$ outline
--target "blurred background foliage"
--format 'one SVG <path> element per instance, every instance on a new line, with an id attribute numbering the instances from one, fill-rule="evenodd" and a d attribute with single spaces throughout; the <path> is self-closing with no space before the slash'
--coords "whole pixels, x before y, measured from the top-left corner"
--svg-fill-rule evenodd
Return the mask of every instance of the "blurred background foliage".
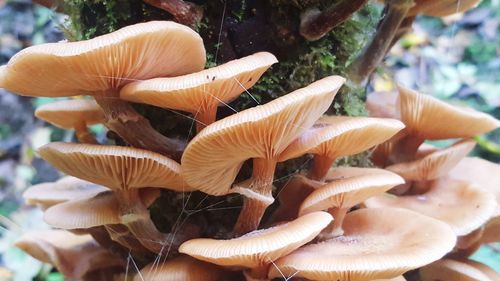
<path id="1" fill-rule="evenodd" d="M 500 0 L 485 0 L 476 8 L 464 14 L 453 15 L 446 18 L 419 17 L 413 27 L 413 31 L 402 38 L 391 51 L 389 56 L 373 77 L 369 90 L 393 90 L 395 81 L 456 104 L 467 105 L 500 118 Z M 61 174 L 35 156 L 36 148 L 51 141 L 74 141 L 73 132 L 61 130 L 34 118 L 33 113 L 35 108 L 54 99 L 44 98 L 28 98 L 10 94 L 0 89 L 0 280 L 42 280 L 55 281 L 64 279 L 49 267 L 33 259 L 10 245 L 20 234 L 30 229 L 48 228 L 43 223 L 40 209 L 23 207 L 21 194 L 30 185 L 58 179 Z M 20 50 L 30 45 L 64 40 L 64 31 L 69 24 L 65 16 L 25 0 L 0 1 L 0 65 L 6 63 L 10 57 Z M 479 145 L 473 153 L 494 162 L 500 163 L 500 129 L 488 135 L 476 137 Z M 493 244 L 481 249 L 472 257 L 500 270 L 500 245 Z M 104 127 L 97 126 L 92 128 L 101 142 L 106 138 Z"/>

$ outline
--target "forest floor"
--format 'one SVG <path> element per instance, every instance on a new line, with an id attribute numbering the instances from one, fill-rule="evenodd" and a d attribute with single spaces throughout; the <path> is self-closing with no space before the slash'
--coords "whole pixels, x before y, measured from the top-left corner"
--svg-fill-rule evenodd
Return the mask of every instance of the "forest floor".
<path id="1" fill-rule="evenodd" d="M 370 88 L 374 90 L 391 90 L 394 86 L 392 80 L 449 101 L 453 103 L 466 104 L 500 118 L 500 0 L 485 1 L 477 8 L 463 15 L 452 16 L 444 19 L 420 17 L 414 25 L 414 31 L 406 36 L 392 49 L 384 68 L 380 68 L 374 78 Z M 30 185 L 58 179 L 61 175 L 57 171 L 35 156 L 36 149 L 45 143 L 58 140 L 72 141 L 74 134 L 56 128 L 34 118 L 33 113 L 37 106 L 50 100 L 45 98 L 30 98 L 17 96 L 0 89 L 0 228 L 0 280 L 29 280 L 35 276 L 40 280 L 62 280 L 59 275 L 50 273 L 50 268 L 44 266 L 11 246 L 12 241 L 22 233 L 30 229 L 44 228 L 40 211 L 22 205 L 22 192 Z M 65 24 L 65 17 L 45 8 L 34 5 L 30 1 L 22 0 L 10 1 L 0 0 L 0 65 L 6 63 L 10 57 L 23 48 L 31 45 L 62 40 L 64 36 L 59 28 Z M 500 163 L 500 129 L 493 133 L 477 139 L 480 144 L 474 153 L 495 162 Z M 484 248 L 474 256 L 500 270 L 499 247 L 498 243 Z M 103 139 L 105 131 L 96 127 L 98 138 Z"/>

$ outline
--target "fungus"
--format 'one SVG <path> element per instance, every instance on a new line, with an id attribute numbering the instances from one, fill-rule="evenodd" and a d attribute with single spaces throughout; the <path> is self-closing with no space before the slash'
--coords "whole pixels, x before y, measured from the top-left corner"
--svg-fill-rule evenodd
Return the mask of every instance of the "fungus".
<path id="1" fill-rule="evenodd" d="M 491 243 L 500 242 L 500 216 L 496 216 L 496 217 L 492 219 L 485 225 L 483 234 L 481 238 L 481 243 Z"/>
<path id="2" fill-rule="evenodd" d="M 381 169 L 344 167 L 346 168 L 340 168 L 335 171 L 335 176 L 338 176 L 338 180 L 335 180 L 317 188 L 310 194 L 305 199 L 302 203 L 299 210 L 299 216 L 316 211 L 327 210 L 334 217 L 334 221 L 325 229 L 319 237 L 323 241 L 343 234 L 342 226 L 345 216 L 352 207 L 364 201 L 368 198 L 383 193 L 396 185 L 404 183 L 403 178 L 391 172 Z"/>
<path id="3" fill-rule="evenodd" d="M 273 64 L 277 62 L 276 57 L 268 52 L 261 52 L 240 59 L 234 60 L 218 66 L 195 73 L 169 78 L 159 78 L 131 83 L 124 87 L 120 92 L 120 98 L 130 101 L 149 104 L 161 107 L 180 110 L 192 113 L 197 121 L 197 130 L 198 132 L 206 126 L 214 122 L 216 118 L 217 108 L 220 104 L 226 104 L 254 85 L 265 71 Z"/>
<path id="4" fill-rule="evenodd" d="M 45 231 L 41 231 L 26 233 L 15 242 L 15 246 L 21 249 L 40 261 L 52 264 L 67 278 L 73 280 L 79 280 L 88 272 L 98 269 L 118 266 L 123 268 L 125 264 L 123 260 L 100 246 L 96 243 L 90 235 L 77 235 L 61 230 L 49 230 Z"/>
<path id="5" fill-rule="evenodd" d="M 105 119 L 102 110 L 94 100 L 80 99 L 75 99 L 71 100 L 66 100 L 58 101 L 40 106 L 36 109 L 35 114 L 36 117 L 52 124 L 57 127 L 65 129 L 74 129 L 78 140 L 83 143 L 87 143 L 96 144 L 97 142 L 92 134 L 88 131 L 87 126 L 103 123 Z"/>
<path id="6" fill-rule="evenodd" d="M 160 264 L 154 262 L 141 269 L 140 274 L 136 275 L 133 281 L 141 281 L 145 280 L 150 281 L 178 281 L 182 280 L 187 281 L 228 281 L 233 280 L 230 273 L 222 267 L 195 259 L 188 256 L 180 256 L 178 257 Z"/>
<path id="7" fill-rule="evenodd" d="M 140 240 L 143 245 L 152 251 L 157 252 L 162 248 L 162 244 L 157 241 L 164 241 L 166 236 L 158 231 L 150 219 L 149 213 L 139 196 L 139 189 L 146 187 L 158 187 L 182 192 L 193 190 L 186 185 L 180 174 L 181 168 L 175 161 L 156 153 L 135 148 L 114 146 L 106 146 L 87 144 L 56 143 L 56 142 L 47 144 L 39 149 L 40 156 L 64 173 L 110 188 L 119 204 L 120 223 L 125 224 L 136 237 L 149 238 Z"/>
<path id="8" fill-rule="evenodd" d="M 243 207 L 234 230 L 236 234 L 242 234 L 257 229 L 263 214 L 266 209 L 274 200 L 271 193 L 275 167 L 281 153 L 298 135 L 309 127 L 326 111 L 345 79 L 338 76 L 331 76 L 315 82 L 306 87 L 276 99 L 266 104 L 245 110 L 211 124 L 201 131 L 188 145 L 182 157 L 181 161 L 186 182 L 191 186 L 199 190 L 212 195 L 224 195 L 230 193 L 240 193 L 246 197 Z M 252 177 L 231 187 L 243 162 L 249 158 L 253 159 L 253 172 Z"/>
<path id="9" fill-rule="evenodd" d="M 419 270 L 419 274 L 422 281 L 446 280 L 475 281 L 494 281 L 500 279 L 500 275 L 490 268 L 483 264 L 469 260 L 461 260 L 443 259 L 435 262 L 424 267 Z"/>
<path id="10" fill-rule="evenodd" d="M 480 0 L 441 0 L 437 1 L 421 0 L 415 0 L 415 4 L 408 13 L 408 16 L 414 16 L 421 13 L 427 16 L 439 17 L 443 17 L 458 13 L 464 12 L 468 10 L 473 8 L 479 4 Z"/>
<path id="11" fill-rule="evenodd" d="M 155 21 L 127 26 L 115 32 L 84 41 L 51 43 L 32 46 L 21 51 L 14 56 L 3 69 L 1 86 L 20 95 L 58 97 L 82 95 L 92 95 L 103 110 L 106 120 L 105 125 L 119 135 L 132 146 L 149 149 L 167 155 L 175 155 L 181 149 L 178 143 L 161 135 L 152 128 L 148 120 L 141 116 L 127 103 L 118 98 L 120 88 L 133 80 L 140 80 L 163 76 L 177 76 L 203 69 L 205 62 L 205 51 L 201 37 L 188 27 L 173 22 Z"/>
<path id="12" fill-rule="evenodd" d="M 37 184 L 30 187 L 23 193 L 23 197 L 28 205 L 38 205 L 43 210 L 44 210 L 54 205 L 71 200 L 78 199 L 84 199 L 92 197 L 100 193 L 109 190 L 106 188 L 74 177 L 66 176 L 55 182 Z"/>
<path id="13" fill-rule="evenodd" d="M 266 229 L 254 231 L 240 237 L 229 240 L 220 240 L 200 238 L 187 241 L 180 246 L 179 252 L 189 255 L 197 259 L 219 265 L 229 267 L 245 268 L 251 270 L 248 274 L 254 278 L 266 278 L 269 267 L 275 260 L 290 253 L 294 250 L 314 239 L 322 229 L 328 225 L 332 220 L 332 216 L 325 212 L 313 212 L 298 218 L 293 221 Z"/>
<path id="14" fill-rule="evenodd" d="M 308 177 L 315 180 L 323 181 L 332 165 L 338 157 L 356 154 L 366 150 L 388 139 L 405 127 L 399 120 L 378 118 L 359 117 L 329 116 L 324 117 L 317 121 L 311 129 L 307 130 L 281 153 L 279 157 L 279 161 L 283 161 L 303 155 L 305 153 L 310 153 L 314 154 L 314 163 Z"/>
<path id="15" fill-rule="evenodd" d="M 446 178 L 441 178 L 428 183 L 430 186 L 426 193 L 415 195 L 396 196 L 387 194 L 373 197 L 365 201 L 365 205 L 370 208 L 391 207 L 395 207 L 409 209 L 445 222 L 450 225 L 456 235 L 465 235 L 475 230 L 487 221 L 496 209 L 496 202 L 491 193 L 482 190 L 476 186 L 470 183 Z"/>
<path id="16" fill-rule="evenodd" d="M 393 208 L 379 208 L 375 209 L 361 209 L 347 214 L 343 223 L 344 235 L 318 243 L 301 247 L 290 254 L 279 259 L 275 262 L 276 266 L 270 269 L 269 274 L 270 278 L 280 277 L 282 273 L 288 276 L 295 273 L 297 277 L 301 277 L 313 280 L 340 280 L 361 281 L 396 277 L 409 270 L 417 268 L 436 260 L 440 258 L 454 247 L 456 238 L 449 226 L 437 220 L 408 210 Z"/>
<path id="17" fill-rule="evenodd" d="M 394 91 L 380 91 L 378 92 L 374 92 L 367 94 L 366 103 L 365 102 L 366 108 L 370 116 L 374 117 L 385 118 L 390 118 L 399 119 L 398 114 L 396 108 L 398 97 L 398 93 Z"/>

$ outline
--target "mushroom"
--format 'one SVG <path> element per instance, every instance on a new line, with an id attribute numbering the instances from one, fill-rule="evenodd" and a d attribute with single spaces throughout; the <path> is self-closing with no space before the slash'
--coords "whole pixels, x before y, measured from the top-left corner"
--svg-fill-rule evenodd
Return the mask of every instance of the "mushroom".
<path id="1" fill-rule="evenodd" d="M 64 173 L 110 188 L 113 192 L 119 205 L 119 222 L 127 226 L 136 237 L 141 238 L 141 242 L 144 246 L 152 251 L 157 252 L 163 247 L 161 242 L 167 237 L 158 231 L 151 221 L 150 216 L 139 195 L 139 188 L 150 187 L 164 188 L 181 192 L 194 190 L 184 183 L 181 173 L 181 168 L 178 163 L 157 153 L 139 149 L 127 147 L 94 145 L 90 144 L 75 144 L 55 142 L 41 147 L 38 152 L 44 159 Z"/>
<path id="2" fill-rule="evenodd" d="M 367 94 L 366 103 L 365 103 L 367 111 L 371 117 L 387 118 L 391 118 L 398 119 L 398 114 L 396 108 L 398 97 L 398 93 L 395 91 L 380 91 L 378 92 L 374 92 Z"/>
<path id="3" fill-rule="evenodd" d="M 141 269 L 140 274 L 136 275 L 133 281 L 181 281 L 179 280 L 188 281 L 228 281 L 232 280 L 232 274 L 223 268 L 219 266 L 194 259 L 188 256 L 183 255 L 176 258 L 172 259 L 160 264 L 158 262 L 154 262 Z"/>
<path id="4" fill-rule="evenodd" d="M 388 139 L 405 127 L 400 121 L 392 119 L 361 117 L 327 116 L 317 121 L 311 129 L 307 130 L 280 154 L 279 161 L 283 161 L 303 155 L 305 153 L 310 153 L 314 154 L 314 163 L 308 177 L 314 180 L 323 181 L 332 165 L 338 157 L 356 154 L 366 150 Z"/>
<path id="5" fill-rule="evenodd" d="M 229 240 L 220 240 L 201 238 L 190 240 L 183 243 L 179 248 L 179 252 L 189 255 L 197 259 L 222 266 L 250 269 L 247 274 L 253 278 L 266 278 L 269 267 L 275 260 L 290 253 L 294 250 L 314 239 L 319 232 L 331 222 L 332 218 L 327 212 L 314 212 L 298 218 L 293 221 L 266 229 L 254 231 L 240 237 Z"/>
<path id="6" fill-rule="evenodd" d="M 186 182 L 191 186 L 208 194 L 221 196 L 230 193 L 238 193 L 244 195 L 246 199 L 234 230 L 235 234 L 242 234 L 257 229 L 265 209 L 274 201 L 272 194 L 272 184 L 276 165 L 283 150 L 302 132 L 311 126 L 326 111 L 345 79 L 338 76 L 331 76 L 315 82 L 306 87 L 276 99 L 266 104 L 245 110 L 220 120 L 206 127 L 188 144 L 181 161 Z M 253 159 L 253 172 L 252 177 L 231 187 L 243 163 L 246 159 Z"/>
<path id="7" fill-rule="evenodd" d="M 415 0 L 415 4 L 408 13 L 408 16 L 415 16 L 420 13 L 427 16 L 439 17 L 443 17 L 454 14 L 464 12 L 473 8 L 479 4 L 481 0 L 423 0 Z"/>
<path id="8" fill-rule="evenodd" d="M 419 274 L 422 281 L 446 280 L 475 281 L 495 281 L 500 280 L 500 275 L 494 270 L 483 264 L 469 260 L 463 260 L 441 259 L 420 269 L 419 270 Z"/>
<path id="9" fill-rule="evenodd" d="M 66 231 L 60 230 L 47 230 L 45 231 L 29 232 L 20 237 L 15 243 L 15 246 L 21 249 L 40 261 L 54 265 L 62 275 L 71 280 L 79 280 L 88 272 L 98 269 L 118 266 L 123 268 L 125 265 L 123 260 L 100 246 L 94 241 L 90 235 L 76 235 Z"/>
<path id="10" fill-rule="evenodd" d="M 79 141 L 83 143 L 97 143 L 93 135 L 88 131 L 87 126 L 96 124 L 103 123 L 105 119 L 102 110 L 94 100 L 80 99 L 74 99 L 72 100 L 66 100 L 58 101 L 40 106 L 36 109 L 35 114 L 36 117 L 52 124 L 57 127 L 65 129 L 73 129 L 76 131 L 76 135 Z"/>
<path id="11" fill-rule="evenodd" d="M 409 209 L 445 222 L 450 225 L 456 235 L 464 235 L 468 234 L 487 222 L 495 210 L 496 206 L 496 202 L 491 193 L 482 190 L 473 184 L 464 181 L 460 181 L 447 178 L 442 178 L 429 182 L 430 187 L 426 193 L 417 195 L 396 196 L 388 194 L 373 197 L 366 200 L 365 205 L 370 208 L 391 207 L 395 207 Z"/>
<path id="12" fill-rule="evenodd" d="M 28 205 L 38 205 L 44 210 L 54 205 L 71 200 L 78 199 L 84 199 L 92 197 L 102 192 L 110 190 L 106 188 L 71 176 L 67 176 L 62 178 L 55 182 L 37 184 L 30 187 L 23 193 L 23 197 Z"/>
<path id="13" fill-rule="evenodd" d="M 173 22 L 161 21 L 153 21 L 127 26 L 112 33 L 79 42 L 65 42 L 41 44 L 24 49 L 15 55 L 2 70 L 1 86 L 10 91 L 24 96 L 39 96 L 58 97 L 82 95 L 92 95 L 103 110 L 106 120 L 105 125 L 133 146 L 148 149 L 167 155 L 175 155 L 181 149 L 178 143 L 161 135 L 152 128 L 148 120 L 141 116 L 127 103 L 119 99 L 119 88 L 132 81 L 164 76 L 175 76 L 202 70 L 205 63 L 205 51 L 201 37 L 190 28 Z"/>
<path id="14" fill-rule="evenodd" d="M 272 267 L 269 272 L 269 278 L 279 277 L 283 274 L 314 280 L 339 280 L 362 281 L 396 277 L 409 270 L 417 268 L 439 259 L 453 248 L 456 238 L 449 226 L 437 220 L 408 210 L 393 208 L 378 208 L 376 209 L 361 209 L 347 214 L 343 223 L 344 234 L 332 239 L 302 247 L 276 261 L 276 267 Z"/>
<path id="15" fill-rule="evenodd" d="M 305 199 L 300 206 L 299 212 L 299 216 L 316 211 L 327 210 L 335 219 L 322 233 L 319 237 L 320 240 L 326 240 L 343 234 L 342 226 L 345 216 L 352 207 L 364 201 L 368 198 L 383 193 L 396 185 L 404 183 L 403 178 L 391 172 L 382 169 L 345 167 L 339 168 L 335 171 L 335 175 L 338 176 L 338 180 L 334 180 L 316 189 L 308 196 Z"/>
<path id="16" fill-rule="evenodd" d="M 413 160 L 418 147 L 426 140 L 435 140 L 455 138 L 470 138 L 476 135 L 482 134 L 500 127 L 500 121 L 484 113 L 475 111 L 467 108 L 461 108 L 450 105 L 431 96 L 418 93 L 410 89 L 399 86 L 399 98 L 398 109 L 401 120 L 406 126 L 403 137 L 397 143 L 394 154 L 395 162 Z"/>
<path id="17" fill-rule="evenodd" d="M 231 61 L 221 65 L 195 73 L 169 78 L 159 78 L 131 83 L 124 87 L 120 92 L 120 97 L 125 100 L 153 105 L 161 107 L 180 110 L 192 113 L 197 121 L 197 130 L 198 132 L 206 126 L 214 122 L 216 118 L 217 108 L 220 104 L 226 104 L 254 85 L 265 71 L 273 64 L 277 62 L 276 57 L 270 53 L 266 52 L 261 52 L 246 57 Z"/>
<path id="18" fill-rule="evenodd" d="M 496 216 L 496 217 L 492 219 L 486 224 L 484 228 L 484 232 L 481 238 L 481 243 L 495 243 L 500 242 L 500 216 Z"/>
<path id="19" fill-rule="evenodd" d="M 426 192 L 429 187 L 429 181 L 445 176 L 460 161 L 473 149 L 476 143 L 472 140 L 464 140 L 456 143 L 450 147 L 433 152 L 419 159 L 409 162 L 402 162 L 386 167 L 387 170 L 394 172 L 402 176 L 406 180 L 413 181 L 415 182 L 412 187 L 412 192 L 415 194 L 422 194 Z"/>

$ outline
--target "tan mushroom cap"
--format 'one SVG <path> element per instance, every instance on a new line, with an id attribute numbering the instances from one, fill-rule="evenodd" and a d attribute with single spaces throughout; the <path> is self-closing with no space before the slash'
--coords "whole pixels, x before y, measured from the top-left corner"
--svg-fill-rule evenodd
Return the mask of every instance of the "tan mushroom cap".
<path id="1" fill-rule="evenodd" d="M 113 224 L 121 224 L 119 203 L 118 201 L 112 192 L 104 192 L 106 193 L 101 193 L 91 198 L 69 201 L 55 205 L 47 209 L 44 213 L 44 221 L 53 227 L 64 229 L 87 229 L 92 227 Z"/>
<path id="2" fill-rule="evenodd" d="M 466 157 L 459 162 L 449 173 L 449 177 L 459 180 L 469 181 L 477 185 L 477 186 L 494 194 L 496 198 L 498 206 L 494 216 L 500 216 L 500 165 L 477 157 Z"/>
<path id="3" fill-rule="evenodd" d="M 60 230 L 48 230 L 26 233 L 15 242 L 15 246 L 21 249 L 40 261 L 54 265 L 65 277 L 71 280 L 79 280 L 88 272 L 101 268 L 117 266 L 124 266 L 123 260 L 97 244 L 90 235 L 76 235 L 66 231 Z"/>
<path id="4" fill-rule="evenodd" d="M 197 259 L 223 266 L 237 266 L 249 268 L 254 268 L 268 264 L 280 257 L 284 256 L 315 238 L 323 228 L 327 226 L 332 220 L 332 216 L 325 212 L 314 212 L 298 218 L 293 221 L 267 229 L 253 231 L 243 236 L 229 240 L 201 239 L 194 239 L 183 243 L 179 248 L 179 252 L 189 255 Z"/>
<path id="5" fill-rule="evenodd" d="M 396 105 L 398 98 L 398 93 L 395 91 L 380 91 L 376 92 L 368 93 L 365 105 L 370 116 L 374 117 L 385 118 L 391 118 L 398 119 L 398 114 L 396 110 Z"/>
<path id="6" fill-rule="evenodd" d="M 127 26 L 112 33 L 100 36 L 89 40 L 77 42 L 64 42 L 43 44 L 30 47 L 21 51 L 11 58 L 4 71 L 3 88 L 21 95 L 32 96 L 47 96 L 56 97 L 80 95 L 117 89 L 133 80 L 140 80 L 163 76 L 176 76 L 201 70 L 205 64 L 205 51 L 201 37 L 194 31 L 188 27 L 173 22 L 163 21 L 154 21 Z"/>
<path id="7" fill-rule="evenodd" d="M 140 270 L 141 274 L 136 275 L 134 281 L 181 281 L 230 281 L 231 274 L 223 268 L 213 264 L 200 261 L 188 256 L 181 256 L 167 261 L 161 264 L 156 263 L 152 263 Z"/>
<path id="8" fill-rule="evenodd" d="M 456 260 L 448 259 L 443 259 L 435 262 L 424 267 L 419 270 L 419 274 L 422 281 L 446 280 L 461 281 L 496 281 L 500 280 L 500 276 L 491 269 L 482 264 L 471 261 Z M 482 271 L 486 269 L 486 273 Z M 492 270 L 494 274 L 491 273 Z"/>
<path id="9" fill-rule="evenodd" d="M 382 279 L 370 280 L 373 281 L 406 281 L 406 279 L 402 276 L 398 276 L 398 277 L 387 279 Z"/>
<path id="10" fill-rule="evenodd" d="M 231 101 L 239 95 L 254 85 L 265 71 L 273 64 L 277 62 L 276 57 L 270 53 L 266 52 L 261 52 L 246 57 L 231 61 L 221 65 L 195 73 L 169 78 L 159 78 L 131 83 L 124 87 L 120 92 L 120 97 L 129 101 L 149 104 L 161 107 L 175 109 L 190 112 L 196 115 L 199 112 L 210 109 L 216 108 L 219 104 Z"/>
<path id="11" fill-rule="evenodd" d="M 476 144 L 474 140 L 465 140 L 456 143 L 450 147 L 436 151 L 414 161 L 398 163 L 385 168 L 400 175 L 407 180 L 421 181 L 424 180 L 432 180 L 447 175 L 450 170 L 458 164 L 458 162 L 465 158 L 466 155 L 470 153 Z"/>
<path id="12" fill-rule="evenodd" d="M 301 215 L 316 211 L 325 210 L 332 208 L 350 208 L 360 203 L 373 196 L 381 194 L 395 186 L 404 183 L 404 179 L 394 173 L 382 169 L 368 168 L 341 167 L 336 170 L 335 174 L 340 176 L 339 179 L 328 183 L 313 191 L 302 203 L 298 214 Z M 354 172 L 355 176 L 348 176 Z M 356 170 L 353 172 L 348 170 Z M 344 174 L 347 176 L 342 176 Z"/>
<path id="13" fill-rule="evenodd" d="M 0 68 L 0 88 L 4 88 L 5 87 L 4 85 L 5 81 L 4 81 L 6 73 L 6 65 L 1 65 Z"/>
<path id="14" fill-rule="evenodd" d="M 60 142 L 54 142 L 41 147 L 38 152 L 40 156 L 59 170 L 67 174 L 98 184 L 102 185 L 114 190 L 126 190 L 135 188 L 150 187 L 164 188 L 176 191 L 188 191 L 193 190 L 184 183 L 181 174 L 181 167 L 177 162 L 159 154 L 145 150 L 130 147 L 64 143 Z"/>
<path id="15" fill-rule="evenodd" d="M 408 16 L 414 16 L 420 13 L 429 16 L 439 17 L 443 17 L 454 14 L 464 12 L 477 6 L 481 0 L 424 0 L 415 0 L 415 6 L 408 11 Z"/>
<path id="16" fill-rule="evenodd" d="M 322 118 L 316 122 L 312 128 L 304 132 L 301 136 L 288 146 L 284 152 L 280 155 L 280 161 L 284 161 L 293 158 L 298 157 L 306 153 L 310 153 L 328 156 L 330 158 L 334 158 L 356 154 L 364 151 L 374 146 L 387 140 L 405 127 L 399 120 L 382 118 L 358 117 L 332 116 Z"/>
<path id="17" fill-rule="evenodd" d="M 394 208 L 362 209 L 347 214 L 344 223 L 344 235 L 322 242 L 305 246 L 275 261 L 276 267 L 272 267 L 269 273 L 270 278 L 280 277 L 277 267 L 287 276 L 296 273 L 295 277 L 301 277 L 313 280 L 339 280 L 362 281 L 385 278 L 393 278 L 409 270 L 417 268 L 436 260 L 440 258 L 452 249 L 456 240 L 455 235 L 447 225 L 434 219 L 408 210 Z"/>
<path id="18" fill-rule="evenodd" d="M 102 192 L 110 190 L 106 188 L 71 176 L 66 176 L 55 182 L 43 183 L 31 186 L 23 193 L 23 197 L 28 205 L 41 205 L 44 209 L 57 204 L 71 200 L 80 199 L 84 199 L 92 197 Z"/>
<path id="19" fill-rule="evenodd" d="M 102 123 L 104 122 L 104 115 L 102 110 L 94 100 L 84 99 L 73 99 L 71 100 L 66 100 L 58 101 L 42 105 L 36 109 L 35 114 L 36 117 L 52 124 L 58 127 L 66 129 L 73 129 L 82 124 L 87 126 Z"/>
<path id="20" fill-rule="evenodd" d="M 465 235 L 473 231 L 488 221 L 495 210 L 496 206 L 495 198 L 489 193 L 468 182 L 449 179 L 450 178 L 442 178 L 429 183 L 430 187 L 429 192 L 419 195 L 407 195 L 399 197 L 387 194 L 379 196 L 373 197 L 365 201 L 365 205 L 370 208 L 391 207 L 396 207 L 409 209 L 445 222 L 450 225 L 456 235 Z"/>
<path id="21" fill-rule="evenodd" d="M 184 153 L 181 161 L 186 182 L 191 186 L 212 195 L 223 195 L 228 193 L 243 162 L 251 158 L 276 158 L 302 132 L 308 128 L 326 111 L 345 79 L 339 76 L 330 76 L 315 82 L 306 87 L 276 99 L 266 104 L 245 110 L 216 122 L 203 129 L 189 144 Z"/>
<path id="22" fill-rule="evenodd" d="M 400 113 L 401 119 L 406 126 L 405 130 L 407 134 L 422 139 L 429 139 L 433 140 L 455 138 L 468 138 L 485 133 L 500 127 L 500 121 L 487 114 L 470 109 L 453 106 L 437 99 L 429 95 L 425 95 L 399 85 L 399 104 L 398 108 Z"/>

